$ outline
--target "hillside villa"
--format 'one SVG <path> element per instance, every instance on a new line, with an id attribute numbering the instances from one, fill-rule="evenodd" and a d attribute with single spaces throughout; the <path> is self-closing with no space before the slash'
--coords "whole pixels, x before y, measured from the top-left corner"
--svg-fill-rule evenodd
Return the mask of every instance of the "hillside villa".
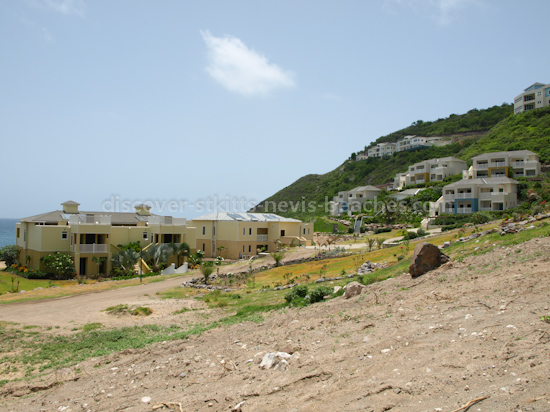
<path id="1" fill-rule="evenodd" d="M 410 166 L 408 172 L 397 174 L 394 179 L 393 189 L 400 190 L 405 186 L 437 181 L 442 181 L 447 177 L 458 174 L 467 169 L 467 165 L 465 161 L 452 157 L 447 157 L 443 158 L 436 158 L 416 163 Z"/>
<path id="2" fill-rule="evenodd" d="M 431 137 L 424 137 L 413 135 L 409 135 L 396 142 L 385 142 L 379 143 L 365 150 L 364 152 L 360 153 L 356 156 L 356 160 L 364 160 L 368 158 L 380 158 L 386 156 L 390 156 L 397 152 L 433 146 L 442 146 L 451 143 L 451 141 L 442 137 L 437 136 Z"/>
<path id="3" fill-rule="evenodd" d="M 360 211 L 363 203 L 367 200 L 372 200 L 376 198 L 381 189 L 368 185 L 366 186 L 360 186 L 347 191 L 340 191 L 337 196 L 334 196 L 330 206 L 330 214 L 335 216 L 345 213 L 351 214 L 354 211 Z"/>
<path id="4" fill-rule="evenodd" d="M 517 206 L 517 190 L 518 182 L 508 177 L 488 177 L 486 178 L 464 179 L 448 185 L 443 188 L 443 196 L 436 202 L 431 205 L 431 216 L 436 216 L 444 213 L 459 214 L 464 214 L 473 213 L 479 211 L 501 211 Z"/>
<path id="5" fill-rule="evenodd" d="M 538 154 L 528 150 L 520 150 L 518 151 L 511 151 L 487 153 L 473 157 L 472 159 L 473 165 L 467 170 L 463 171 L 463 178 L 468 179 L 490 177 L 537 177 L 541 172 L 541 167 Z M 512 170 L 513 176 L 509 175 Z"/>
<path id="6" fill-rule="evenodd" d="M 534 83 L 534 84 L 525 89 L 523 93 L 515 97 L 514 102 L 514 114 L 521 113 L 550 105 L 550 84 Z"/>

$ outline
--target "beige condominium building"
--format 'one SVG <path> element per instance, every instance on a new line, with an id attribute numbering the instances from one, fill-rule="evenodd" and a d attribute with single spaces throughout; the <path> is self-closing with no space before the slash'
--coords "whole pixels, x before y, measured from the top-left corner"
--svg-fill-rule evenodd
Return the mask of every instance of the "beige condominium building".
<path id="1" fill-rule="evenodd" d="M 365 201 L 375 199 L 381 189 L 369 185 L 357 187 L 348 191 L 342 191 L 338 192 L 338 195 L 333 197 L 333 201 L 331 203 L 331 207 L 330 214 L 336 216 L 345 213 L 351 214 L 351 212 L 355 212 L 361 210 Z"/>
<path id="2" fill-rule="evenodd" d="M 393 188 L 399 190 L 408 185 L 419 184 L 436 181 L 442 181 L 447 177 L 458 174 L 467 168 L 466 162 L 454 157 L 447 157 L 443 158 L 436 158 L 416 163 L 410 166 L 408 172 L 397 174 L 394 180 Z"/>
<path id="3" fill-rule="evenodd" d="M 231 259 L 247 258 L 256 254 L 261 251 L 270 252 L 276 250 L 278 243 L 288 246 L 302 246 L 311 245 L 314 233 L 313 223 L 305 223 L 299 220 L 284 217 L 268 213 L 233 213 L 217 212 L 195 218 L 190 223 L 196 230 L 196 247 L 204 252 L 206 257 L 213 257 L 220 256 Z"/>
<path id="4" fill-rule="evenodd" d="M 19 262 L 34 270 L 44 270 L 39 259 L 54 252 L 66 252 L 74 258 L 76 274 L 87 276 L 111 273 L 111 257 L 120 250 L 119 246 L 138 241 L 143 248 L 152 243 L 188 243 L 193 251 L 195 247 L 195 229 L 187 225 L 186 219 L 154 215 L 150 213 L 150 207 L 145 205 L 136 205 L 134 213 L 94 212 L 80 211 L 78 202 L 68 201 L 62 204 L 62 209 L 22 219 L 16 225 L 16 242 L 19 252 Z"/>
<path id="5" fill-rule="evenodd" d="M 523 93 L 515 97 L 514 102 L 514 114 L 521 113 L 550 105 L 550 84 L 534 83 L 534 84 L 525 89 Z"/>
<path id="6" fill-rule="evenodd" d="M 473 165 L 468 170 L 463 172 L 463 178 L 470 179 L 489 177 L 537 177 L 541 172 L 541 167 L 539 159 L 539 155 L 528 150 L 521 150 L 517 151 L 511 151 L 487 153 L 472 158 Z"/>
<path id="7" fill-rule="evenodd" d="M 444 186 L 443 191 L 443 195 L 435 204 L 435 216 L 443 213 L 460 214 L 465 214 L 480 211 L 496 211 L 505 210 L 517 206 L 517 181 L 504 176 L 505 177 L 493 177 L 469 179 L 464 179 L 454 183 Z"/>

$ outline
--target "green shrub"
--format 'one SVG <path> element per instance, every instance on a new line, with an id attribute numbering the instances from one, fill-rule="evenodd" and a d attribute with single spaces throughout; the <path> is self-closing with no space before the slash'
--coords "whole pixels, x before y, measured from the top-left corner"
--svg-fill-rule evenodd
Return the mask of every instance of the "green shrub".
<path id="1" fill-rule="evenodd" d="M 131 313 L 132 315 L 137 316 L 148 316 L 152 314 L 153 313 L 152 309 L 151 309 L 147 307 L 136 307 Z"/>
<path id="2" fill-rule="evenodd" d="M 309 295 L 309 299 L 310 303 L 315 303 L 323 300 L 325 296 L 329 295 L 333 294 L 332 293 L 331 289 L 325 286 L 319 286 L 311 291 Z"/>
<path id="3" fill-rule="evenodd" d="M 388 227 L 383 227 L 385 228 L 381 228 L 375 229 L 374 233 L 376 234 L 390 232 L 392 231 L 392 229 Z"/>
<path id="4" fill-rule="evenodd" d="M 129 307 L 127 304 L 120 304 L 118 305 L 112 306 L 105 309 L 105 313 L 106 312 L 110 314 L 120 314 L 125 313 L 128 311 Z"/>
<path id="5" fill-rule="evenodd" d="M 293 302 L 296 298 L 305 298 L 306 295 L 307 297 L 308 291 L 308 287 L 305 285 L 298 285 L 293 288 L 287 293 L 286 293 L 284 297 L 287 302 L 289 303 Z"/>

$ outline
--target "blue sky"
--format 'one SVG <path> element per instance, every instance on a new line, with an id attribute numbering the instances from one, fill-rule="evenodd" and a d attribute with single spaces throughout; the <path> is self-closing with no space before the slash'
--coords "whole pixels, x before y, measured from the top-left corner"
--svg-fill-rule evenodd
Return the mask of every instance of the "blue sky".
<path id="1" fill-rule="evenodd" d="M 198 206 L 197 201 L 217 198 L 240 206 L 261 201 L 307 173 L 327 173 L 376 138 L 407 126 L 419 119 L 426 121 L 509 102 L 533 82 L 550 83 L 545 17 L 550 11 L 548 0 L 448 0 L 294 1 L 260 2 L 256 1 L 14 0 L 0 3 L 0 148 L 3 176 L 0 217 L 18 218 L 56 209 L 65 200 L 79 201 L 82 210 L 122 207 L 122 202 L 150 201 L 156 213 L 192 218 L 209 211 Z M 161 206 L 171 200 L 180 205 L 169 210 Z"/>

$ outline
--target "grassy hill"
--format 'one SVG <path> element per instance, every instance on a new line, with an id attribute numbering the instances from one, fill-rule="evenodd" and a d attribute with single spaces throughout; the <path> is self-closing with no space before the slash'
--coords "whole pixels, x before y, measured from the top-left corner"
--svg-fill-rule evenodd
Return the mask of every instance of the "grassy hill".
<path id="1" fill-rule="evenodd" d="M 448 131 L 452 134 L 482 132 L 476 136 L 466 137 L 446 146 L 420 149 L 397 153 L 387 158 L 371 158 L 361 161 L 346 160 L 343 164 L 334 170 L 322 175 L 313 174 L 304 176 L 259 204 L 255 210 L 260 212 L 265 211 L 277 213 L 284 216 L 308 220 L 328 213 L 323 205 L 339 192 L 363 185 L 376 185 L 392 182 L 395 174 L 407 171 L 409 165 L 421 161 L 441 157 L 454 156 L 470 163 L 472 157 L 486 152 L 528 149 L 540 154 L 542 163 L 550 163 L 550 107 L 513 116 L 512 105 L 502 105 L 483 110 L 474 109 L 463 115 L 452 115 L 448 118 L 430 122 L 417 121 L 411 126 L 378 139 L 377 142 L 395 141 L 403 136 L 413 134 L 428 136 L 443 135 L 440 131 Z M 278 209 L 273 211 L 273 204 L 288 206 L 286 210 Z M 483 125 L 491 125 L 487 130 L 480 129 Z M 317 208 L 307 207 L 314 204 Z"/>

